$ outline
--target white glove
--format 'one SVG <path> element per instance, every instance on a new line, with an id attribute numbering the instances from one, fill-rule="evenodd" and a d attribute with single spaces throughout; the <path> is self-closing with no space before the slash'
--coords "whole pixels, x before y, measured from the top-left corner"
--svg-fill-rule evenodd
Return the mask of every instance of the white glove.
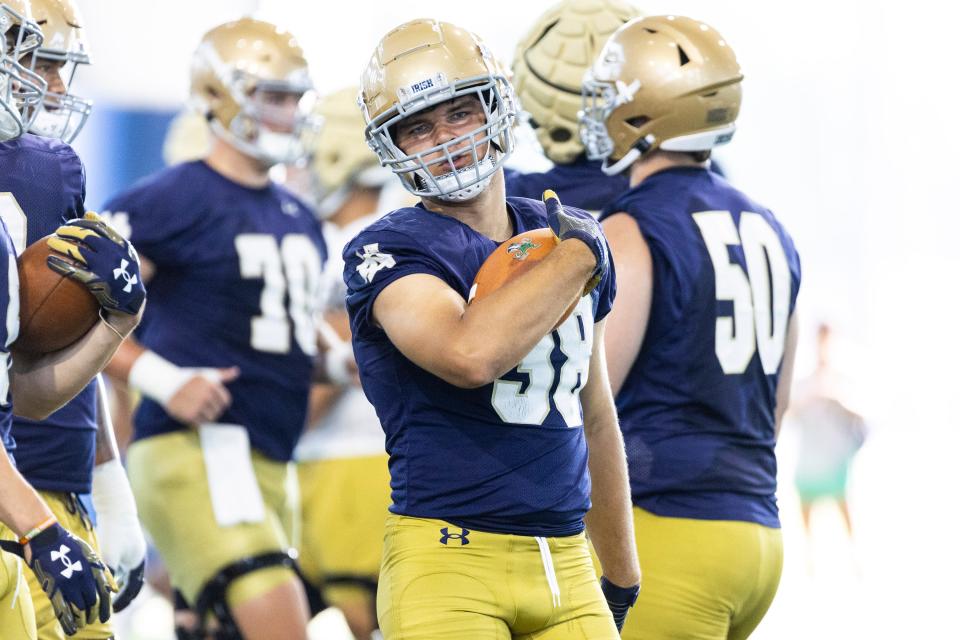
<path id="1" fill-rule="evenodd" d="M 111 570 L 120 588 L 120 592 L 115 598 L 115 611 L 119 600 L 125 606 L 139 592 L 143 578 L 143 569 L 147 548 L 145 540 L 138 518 L 136 504 L 124 469 L 119 460 L 114 459 L 94 467 L 92 499 L 97 516 L 97 533 L 100 545 L 100 555 Z"/>

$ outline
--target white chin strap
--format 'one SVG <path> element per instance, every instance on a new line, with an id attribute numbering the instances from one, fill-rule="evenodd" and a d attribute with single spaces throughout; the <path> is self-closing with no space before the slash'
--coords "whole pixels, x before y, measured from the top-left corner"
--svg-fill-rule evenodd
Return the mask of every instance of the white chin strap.
<path id="1" fill-rule="evenodd" d="M 0 100 L 0 141 L 5 141 L 17 138 L 23 134 L 24 128 L 21 116 L 19 111 L 5 101 Z M 9 79 L 6 75 L 0 75 L 0 95 L 5 95 L 7 86 Z"/>
<path id="2" fill-rule="evenodd" d="M 70 111 L 51 111 L 41 108 L 37 114 L 30 128 L 31 133 L 45 137 L 54 138 L 58 138 L 68 142 L 74 138 L 81 120 L 79 117 L 75 119 L 75 122 L 71 123 L 71 115 L 74 113 Z"/>
<path id="3" fill-rule="evenodd" d="M 217 119 L 210 119 L 210 128 L 211 132 L 238 150 L 258 160 L 264 164 L 271 166 L 293 162 L 301 156 L 299 152 L 301 148 L 299 140 L 295 135 L 272 132 L 258 124 L 256 128 L 256 137 L 254 141 L 245 140 L 239 135 L 223 127 Z"/>
<path id="4" fill-rule="evenodd" d="M 435 177 L 436 182 L 442 192 L 436 196 L 438 199 L 450 202 L 460 202 L 470 200 L 476 197 L 489 186 L 496 167 L 491 155 L 496 152 L 491 151 L 478 163 Z M 487 174 L 477 182 L 466 187 L 456 189 L 457 185 L 463 180 L 477 174 L 478 168 L 481 175 Z"/>
<path id="5" fill-rule="evenodd" d="M 297 152 L 299 141 L 297 137 L 291 134 L 272 132 L 263 127 L 259 127 L 257 138 L 253 145 L 260 153 L 261 159 L 274 163 L 287 163 L 292 162 L 300 156 Z"/>

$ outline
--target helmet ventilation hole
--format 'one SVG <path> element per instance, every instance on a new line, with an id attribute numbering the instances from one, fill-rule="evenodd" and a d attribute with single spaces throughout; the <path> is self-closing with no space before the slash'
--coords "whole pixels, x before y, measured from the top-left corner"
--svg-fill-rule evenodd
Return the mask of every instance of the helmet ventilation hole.
<path id="1" fill-rule="evenodd" d="M 690 62 L 689 58 L 682 47 L 678 43 L 677 48 L 679 53 L 680 65 L 682 67 Z"/>

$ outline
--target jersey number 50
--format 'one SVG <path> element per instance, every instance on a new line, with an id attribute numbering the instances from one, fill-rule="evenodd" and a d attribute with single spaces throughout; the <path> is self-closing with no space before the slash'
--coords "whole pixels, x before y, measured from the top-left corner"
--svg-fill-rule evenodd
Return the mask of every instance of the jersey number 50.
<path id="1" fill-rule="evenodd" d="M 777 233 L 761 215 L 750 212 L 740 213 L 739 231 L 729 211 L 707 211 L 692 215 L 703 237 L 715 272 L 716 300 L 733 302 L 733 316 L 719 316 L 716 321 L 716 354 L 724 374 L 743 374 L 758 349 L 764 373 L 770 375 L 777 373 L 783 354 L 789 313 L 791 286 L 791 276 L 785 253 Z M 739 264 L 731 262 L 728 247 L 742 245 L 746 266 L 746 274 Z"/>

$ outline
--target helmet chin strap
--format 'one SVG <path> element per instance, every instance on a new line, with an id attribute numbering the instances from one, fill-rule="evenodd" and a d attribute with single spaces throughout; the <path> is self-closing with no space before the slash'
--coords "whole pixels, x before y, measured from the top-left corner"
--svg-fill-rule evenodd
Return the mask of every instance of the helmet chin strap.
<path id="1" fill-rule="evenodd" d="M 22 119 L 19 112 L 4 100 L 0 100 L 0 141 L 5 141 L 17 138 L 23 134 L 24 130 Z M 6 94 L 8 85 L 11 80 L 5 74 L 0 77 L 0 95 Z"/>
<path id="2" fill-rule="evenodd" d="M 470 200 L 476 197 L 490 185 L 495 168 L 495 163 L 492 154 L 497 152 L 491 143 L 484 157 L 478 163 L 435 177 L 436 182 L 442 191 L 446 191 L 447 187 L 452 187 L 458 184 L 458 175 L 463 175 L 469 173 L 475 174 L 479 170 L 481 175 L 489 170 L 489 174 L 482 178 L 476 183 L 463 188 L 453 190 L 448 193 L 437 194 L 436 198 L 449 202 L 461 202 Z"/>
<path id="3" fill-rule="evenodd" d="M 298 140 L 293 134 L 280 134 L 268 131 L 255 121 L 251 120 L 255 126 L 256 140 L 251 142 L 236 133 L 227 129 L 215 118 L 210 118 L 209 121 L 212 133 L 236 149 L 268 166 L 291 162 L 297 159 L 296 148 Z"/>

